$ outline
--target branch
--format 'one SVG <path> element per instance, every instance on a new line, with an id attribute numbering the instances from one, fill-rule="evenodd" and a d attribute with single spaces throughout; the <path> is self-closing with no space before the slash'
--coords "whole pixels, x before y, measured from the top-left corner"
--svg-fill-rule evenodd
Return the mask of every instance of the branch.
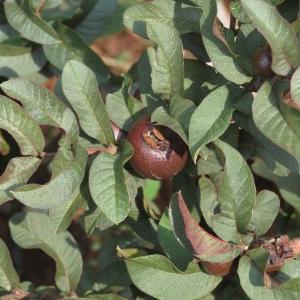
<path id="1" fill-rule="evenodd" d="M 46 3 L 46 0 L 41 0 L 39 6 L 36 8 L 35 13 L 39 18 L 41 16 L 41 12 Z"/>
<path id="2" fill-rule="evenodd" d="M 109 145 L 109 146 L 105 148 L 106 147 L 88 147 L 87 150 L 88 154 L 91 155 L 97 154 L 103 152 L 112 154 L 116 154 L 117 152 L 117 146 L 116 146 L 112 144 Z"/>

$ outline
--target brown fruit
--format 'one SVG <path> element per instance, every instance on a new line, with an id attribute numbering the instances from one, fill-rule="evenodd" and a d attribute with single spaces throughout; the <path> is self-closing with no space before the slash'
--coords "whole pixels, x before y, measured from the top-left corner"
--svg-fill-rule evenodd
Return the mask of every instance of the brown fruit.
<path id="1" fill-rule="evenodd" d="M 130 161 L 132 168 L 142 177 L 151 179 L 164 180 L 171 178 L 180 172 L 184 167 L 188 157 L 187 146 L 177 134 L 167 127 L 162 126 L 158 126 L 152 123 L 151 122 L 149 117 L 144 117 L 136 122 L 128 133 L 127 139 L 132 145 L 134 149 L 134 154 Z"/>
<path id="2" fill-rule="evenodd" d="M 231 272 L 233 261 L 226 262 L 222 263 L 212 262 L 205 261 L 201 261 L 201 263 L 204 269 L 208 274 L 218 276 L 224 276 Z"/>
<path id="3" fill-rule="evenodd" d="M 271 50 L 268 48 L 263 48 L 258 50 L 255 54 L 253 58 L 253 71 L 255 75 L 260 76 L 264 78 L 269 78 L 273 76 L 273 72 L 271 68 L 272 62 L 272 57 Z"/>
<path id="4" fill-rule="evenodd" d="M 254 244 L 254 248 L 262 248 L 268 251 L 269 255 L 268 260 L 266 266 L 266 273 L 274 273 L 280 270 L 283 265 L 287 259 L 293 258 L 294 254 L 293 248 L 289 239 L 288 235 L 280 235 L 282 236 L 273 237 L 269 238 L 263 237 L 257 240 Z"/>

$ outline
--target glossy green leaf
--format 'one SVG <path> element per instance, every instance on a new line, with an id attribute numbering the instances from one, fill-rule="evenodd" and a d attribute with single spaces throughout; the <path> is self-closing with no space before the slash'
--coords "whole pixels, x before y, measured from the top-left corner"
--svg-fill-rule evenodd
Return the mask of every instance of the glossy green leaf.
<path id="1" fill-rule="evenodd" d="M 292 28 L 287 21 L 283 18 L 275 7 L 267 1 L 261 0 L 255 0 L 251 1 L 245 0 L 241 0 L 241 3 L 246 13 L 251 20 L 253 24 L 265 37 L 272 50 L 272 68 L 276 74 L 286 75 L 290 72 L 292 68 L 297 68 L 300 64 L 300 44 Z"/>
<path id="2" fill-rule="evenodd" d="M 56 270 L 55 281 L 58 288 L 69 293 L 75 290 L 79 282 L 82 270 L 82 258 L 79 249 L 75 240 L 69 232 L 65 232 L 57 234 L 55 232 L 55 227 L 50 220 L 45 214 L 37 212 L 17 213 L 10 219 L 9 226 L 11 231 L 12 237 L 16 244 L 25 249 L 40 249 L 56 261 Z"/>
<path id="3" fill-rule="evenodd" d="M 79 192 L 79 187 L 83 179 L 85 172 L 85 167 L 88 156 L 87 151 L 82 147 L 78 145 L 74 156 L 70 149 L 66 150 L 61 147 L 58 153 L 57 153 L 53 164 L 55 168 L 52 173 L 52 177 L 49 183 L 43 185 L 33 184 L 29 184 L 13 191 L 12 194 L 21 202 L 29 207 L 47 209 L 62 204 L 64 204 L 73 199 Z M 67 151 L 69 157 L 65 157 L 66 153 Z"/>
<path id="4" fill-rule="evenodd" d="M 241 233 L 245 233 L 251 218 L 253 208 L 255 207 L 256 201 L 256 189 L 253 176 L 249 167 L 246 162 L 238 151 L 227 144 L 219 140 L 214 143 L 222 152 L 225 158 L 224 174 L 220 189 L 219 190 L 218 199 L 220 202 L 221 211 L 233 213 L 237 228 Z"/>
<path id="5" fill-rule="evenodd" d="M 246 293 L 250 299 L 265 300 L 272 300 L 276 299 L 281 300 L 287 299 L 291 300 L 295 300 L 299 299 L 300 295 L 299 286 L 299 278 L 293 279 L 282 284 L 279 288 L 269 289 L 264 286 L 263 275 L 255 266 L 250 260 L 247 256 L 243 256 L 240 260 L 239 264 L 238 273 L 240 280 L 241 285 L 243 289 Z"/>
<path id="6" fill-rule="evenodd" d="M 127 260 L 125 260 L 130 277 L 135 285 L 141 290 L 147 294 L 158 299 L 191 300 L 204 296 L 214 289 L 218 285 L 222 278 L 203 273 L 200 269 L 198 265 L 191 263 L 185 271 L 181 272 L 175 268 L 172 264 L 166 257 L 159 255 L 151 255 Z"/>
<path id="7" fill-rule="evenodd" d="M 132 155 L 132 148 L 127 141 L 123 141 L 121 145 L 121 150 L 119 154 L 101 153 L 96 157 L 92 164 L 89 175 L 89 184 L 91 195 L 94 201 L 104 214 L 113 222 L 117 224 L 123 221 L 127 217 L 130 208 L 129 203 L 129 198 L 124 176 L 123 165 L 129 160 Z"/>
<path id="8" fill-rule="evenodd" d="M 3 288 L 8 291 L 18 286 L 20 280 L 18 275 L 15 270 L 11 259 L 9 251 L 5 243 L 0 239 L 0 287 Z"/>
<path id="9" fill-rule="evenodd" d="M 15 102 L 4 96 L 0 96 L 0 128 L 1 128 L 9 132 L 19 145 L 21 153 L 24 155 L 28 155 L 37 156 L 43 151 L 45 144 L 44 136 L 40 128 L 36 122 L 27 113 L 22 107 Z"/>
<path id="10" fill-rule="evenodd" d="M 105 1 L 107 0 L 97 0 L 92 4 L 94 4 L 87 15 L 82 21 L 76 28 L 76 29 L 85 41 L 89 43 L 98 37 L 104 32 L 111 17 L 113 13 L 116 8 L 117 1 L 115 0 Z"/>
<path id="11" fill-rule="evenodd" d="M 27 182 L 37 169 L 39 166 L 41 161 L 37 158 L 33 157 L 18 157 L 11 159 L 2 175 L 0 177 L 0 204 L 2 204 L 6 201 L 13 199 L 13 195 L 10 192 L 19 187 L 27 183 Z"/>
<path id="12" fill-rule="evenodd" d="M 21 33 L 25 38 L 37 43 L 42 44 L 51 44 L 59 42 L 59 38 L 57 34 L 53 28 L 45 21 L 35 14 L 30 4 L 30 0 L 10 0 L 5 2 L 4 6 L 5 8 L 5 14 L 7 18 L 9 23 L 13 28 Z"/>
<path id="13" fill-rule="evenodd" d="M 261 132 L 264 135 L 275 144 L 289 153 L 294 156 L 294 158 L 300 163 L 300 149 L 298 146 L 300 142 L 300 134 L 297 123 L 297 117 L 291 122 L 283 115 L 283 111 L 280 109 L 279 104 L 280 99 L 278 98 L 272 90 L 270 83 L 265 83 L 260 89 L 257 94 L 252 105 L 253 117 L 254 122 L 257 127 Z"/>
<path id="14" fill-rule="evenodd" d="M 209 94 L 200 104 L 193 114 L 190 121 L 189 132 L 189 145 L 191 156 L 195 162 L 199 153 L 200 149 L 208 143 L 213 141 L 223 134 L 229 125 L 232 115 L 233 109 L 232 100 L 233 102 L 232 95 L 228 87 L 222 86 L 217 89 Z"/>
<path id="15" fill-rule="evenodd" d="M 21 101 L 24 107 L 39 124 L 44 125 L 49 125 L 62 128 L 70 139 L 70 142 L 76 144 L 78 139 L 79 130 L 76 118 L 72 111 L 50 91 L 40 86 L 39 84 L 28 81 L 17 79 L 4 82 L 0 86 L 4 92 L 11 97 Z"/>
<path id="16" fill-rule="evenodd" d="M 62 75 L 62 85 L 63 91 L 68 100 L 78 115 L 80 125 L 85 132 L 90 136 L 98 140 L 101 144 L 105 144 L 107 145 L 114 142 L 114 139 L 110 121 L 103 101 L 99 90 L 95 74 L 90 69 L 80 62 L 72 60 L 65 65 Z"/>
<path id="17" fill-rule="evenodd" d="M 266 233 L 273 223 L 278 214 L 280 205 L 280 200 L 278 196 L 274 193 L 270 191 L 266 190 L 262 190 L 257 194 L 256 201 L 256 205 L 253 210 L 253 212 L 250 223 L 250 230 L 254 231 L 257 236 L 261 236 Z"/>
<path id="18" fill-rule="evenodd" d="M 79 61 L 83 63 L 88 67 L 92 69 L 96 75 L 98 82 L 103 84 L 106 83 L 110 76 L 105 66 L 98 55 L 89 48 L 89 47 L 76 31 L 61 24 L 56 26 L 56 31 L 59 36 L 60 42 L 55 44 L 49 45 L 44 45 L 43 48 L 45 54 L 48 60 L 56 67 L 61 70 L 63 69 L 68 60 L 75 60 Z"/>

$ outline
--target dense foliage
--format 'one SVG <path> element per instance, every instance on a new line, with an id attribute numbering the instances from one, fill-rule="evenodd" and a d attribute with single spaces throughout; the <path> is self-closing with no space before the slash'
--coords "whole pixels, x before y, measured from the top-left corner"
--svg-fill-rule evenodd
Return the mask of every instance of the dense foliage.
<path id="1" fill-rule="evenodd" d="M 0 295 L 5 299 L 96 299 L 245 300 L 300 299 L 300 151 L 300 33 L 299 0 L 152 0 L 6 0 L 0 2 L 0 209 Z M 141 43 L 141 55 L 127 63 L 126 56 L 104 58 L 103 52 L 96 51 L 98 43 L 107 43 L 107 36 L 118 36 L 122 32 L 131 37 L 128 44 Z M 123 61 L 127 67 L 118 70 Z"/>

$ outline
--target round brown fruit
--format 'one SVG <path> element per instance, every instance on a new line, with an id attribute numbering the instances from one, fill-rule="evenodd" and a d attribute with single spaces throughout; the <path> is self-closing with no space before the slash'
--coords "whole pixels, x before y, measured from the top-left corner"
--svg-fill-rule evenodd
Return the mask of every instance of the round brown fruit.
<path id="1" fill-rule="evenodd" d="M 273 72 L 271 67 L 272 63 L 272 57 L 271 50 L 268 48 L 263 48 L 258 50 L 255 54 L 253 58 L 253 71 L 255 75 L 260 76 L 264 78 L 269 78 L 273 76 Z"/>
<path id="2" fill-rule="evenodd" d="M 151 122 L 148 116 L 137 121 L 128 133 L 127 138 L 134 148 L 134 154 L 130 161 L 132 168 L 141 176 L 145 178 L 161 180 L 170 179 L 181 171 L 185 166 L 188 156 L 187 146 L 177 134 L 167 127 L 155 125 Z"/>
<path id="3" fill-rule="evenodd" d="M 201 263 L 204 269 L 208 274 L 218 276 L 224 276 L 231 272 L 232 267 L 233 261 L 232 261 L 221 263 L 214 262 L 202 261 Z"/>

